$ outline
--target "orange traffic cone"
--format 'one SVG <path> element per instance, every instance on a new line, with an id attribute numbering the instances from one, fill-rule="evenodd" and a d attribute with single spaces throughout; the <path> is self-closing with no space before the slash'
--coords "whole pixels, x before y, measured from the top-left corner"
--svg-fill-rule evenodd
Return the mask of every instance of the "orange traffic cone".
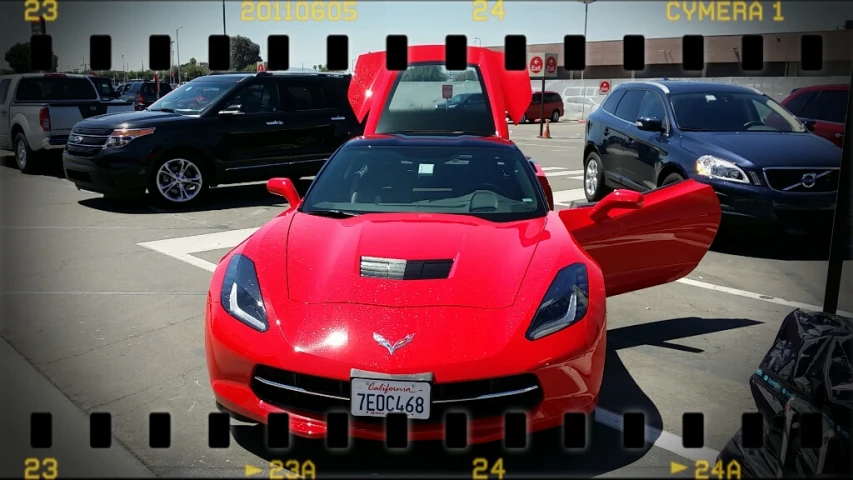
<path id="1" fill-rule="evenodd" d="M 550 129 L 550 121 L 547 119 L 543 121 L 545 122 L 544 129 L 542 135 L 538 138 L 549 139 L 551 138 Z"/>

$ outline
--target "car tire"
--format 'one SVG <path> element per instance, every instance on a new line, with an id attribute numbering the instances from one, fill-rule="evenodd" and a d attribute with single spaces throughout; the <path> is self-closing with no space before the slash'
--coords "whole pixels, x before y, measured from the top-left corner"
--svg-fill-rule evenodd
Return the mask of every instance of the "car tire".
<path id="1" fill-rule="evenodd" d="M 667 175 L 664 179 L 659 186 L 661 187 L 675 183 L 685 180 L 685 178 L 679 173 L 672 173 Z"/>
<path id="2" fill-rule="evenodd" d="M 15 161 L 18 168 L 22 173 L 29 174 L 35 173 L 37 169 L 37 163 L 35 162 L 34 153 L 30 148 L 24 134 L 19 132 L 15 137 L 14 145 Z"/>
<path id="3" fill-rule="evenodd" d="M 527 123 L 528 119 L 526 115 L 527 114 L 523 114 L 520 120 L 519 119 L 519 124 L 522 124 Z"/>
<path id="4" fill-rule="evenodd" d="M 584 164 L 584 174 L 583 179 L 585 196 L 588 202 L 596 202 L 601 200 L 612 190 L 605 185 L 604 168 L 599 155 L 595 152 L 590 152 Z"/>
<path id="5" fill-rule="evenodd" d="M 556 123 L 559 122 L 560 118 L 560 114 L 559 110 L 554 110 L 551 115 L 551 121 L 552 123 Z"/>
<path id="6" fill-rule="evenodd" d="M 161 159 L 154 164 L 150 174 L 148 191 L 156 205 L 168 208 L 185 208 L 193 206 L 199 203 L 208 191 L 210 176 L 207 168 L 202 160 L 193 155 L 183 154 L 173 154 Z"/>

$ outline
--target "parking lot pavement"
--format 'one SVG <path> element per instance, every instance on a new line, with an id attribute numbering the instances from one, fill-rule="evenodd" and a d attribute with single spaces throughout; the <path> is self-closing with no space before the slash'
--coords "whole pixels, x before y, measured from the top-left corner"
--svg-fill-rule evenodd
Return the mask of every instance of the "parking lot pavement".
<path id="1" fill-rule="evenodd" d="M 266 451 L 260 427 L 234 424 L 230 448 L 215 450 L 207 448 L 207 415 L 215 409 L 205 366 L 202 325 L 209 270 L 227 249 L 282 210 L 281 199 L 268 194 L 262 184 L 214 189 L 209 202 L 195 211 L 163 212 L 141 205 L 116 204 L 77 190 L 58 175 L 23 176 L 9 167 L 0 167 L 3 253 L 3 338 L 83 412 L 112 412 L 115 438 L 157 475 L 242 476 L 246 464 L 268 469 L 270 459 L 313 461 L 319 473 L 386 474 L 392 476 L 415 471 L 469 476 L 474 458 L 503 459 L 509 477 L 544 473 L 617 476 L 659 476 L 668 474 L 671 460 L 690 465 L 693 460 L 713 456 L 739 428 L 740 414 L 754 409 L 747 382 L 793 303 L 821 304 L 823 261 L 796 257 L 799 250 L 821 250 L 812 245 L 789 252 L 797 261 L 766 248 L 767 258 L 748 258 L 737 252 L 738 243 L 709 254 L 689 280 L 616 297 L 608 300 L 609 333 L 605 380 L 588 450 L 567 455 L 558 445 L 559 432 L 537 434 L 526 454 L 505 452 L 496 445 L 477 446 L 458 454 L 443 455 L 440 444 L 417 445 L 405 453 L 385 456 L 381 467 L 372 459 L 385 449 L 376 443 L 356 442 L 347 457 L 325 452 L 321 442 L 297 440 L 287 453 Z M 555 191 L 578 193 L 582 141 L 572 137 L 582 125 L 552 126 L 552 140 L 537 139 L 533 124 L 512 129 L 523 150 L 548 169 Z M 621 448 L 620 413 L 638 410 L 646 414 L 648 446 L 634 452 Z M 706 450 L 684 450 L 680 439 L 682 414 L 695 411 L 705 413 Z M 148 413 L 155 411 L 172 413 L 171 449 L 148 448 Z"/>

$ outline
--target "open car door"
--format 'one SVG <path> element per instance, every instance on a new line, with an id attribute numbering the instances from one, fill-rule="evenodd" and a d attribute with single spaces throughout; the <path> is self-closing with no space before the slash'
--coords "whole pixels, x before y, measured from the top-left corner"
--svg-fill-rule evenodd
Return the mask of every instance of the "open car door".
<path id="1" fill-rule="evenodd" d="M 402 131 L 446 131 L 450 135 L 454 131 L 465 132 L 469 125 L 489 125 L 488 134 L 509 140 L 506 113 L 517 123 L 525 112 L 532 97 L 531 81 L 527 71 L 506 71 L 504 54 L 480 47 L 467 47 L 468 69 L 464 72 L 435 73 L 438 68 L 445 68 L 445 45 L 408 46 L 408 59 L 409 67 L 407 71 L 391 71 L 386 68 L 386 52 L 377 52 L 359 55 L 348 91 L 350 103 L 359 121 L 367 119 L 364 134 L 398 133 Z M 446 95 L 445 91 L 462 93 L 476 91 L 483 94 L 484 104 L 482 115 L 476 116 L 465 108 L 452 109 L 441 104 L 416 107 L 424 96 L 448 100 L 454 94 Z M 423 67 L 433 67 L 429 77 L 420 76 L 415 82 L 417 88 L 406 87 L 400 88 L 402 75 Z M 454 74 L 471 72 L 471 76 L 454 78 Z M 399 107 L 389 108 L 392 98 Z M 385 118 L 390 115 L 396 117 L 393 122 Z"/>
<path id="2" fill-rule="evenodd" d="M 718 231 L 721 218 L 721 209 L 717 196 L 710 186 L 691 180 L 687 180 L 651 191 L 644 194 L 627 190 L 616 190 L 594 205 L 567 209 L 558 212 L 559 217 L 579 245 L 597 262 L 603 273 L 607 296 L 613 296 L 674 281 L 692 272 L 708 250 Z"/>

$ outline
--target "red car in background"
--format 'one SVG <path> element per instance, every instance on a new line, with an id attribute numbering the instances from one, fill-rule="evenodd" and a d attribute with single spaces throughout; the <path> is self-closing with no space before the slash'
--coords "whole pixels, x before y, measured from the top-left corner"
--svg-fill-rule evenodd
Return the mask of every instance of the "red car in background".
<path id="1" fill-rule="evenodd" d="M 841 84 L 837 85 L 821 85 L 805 87 L 793 90 L 790 95 L 780 103 L 802 121 L 816 134 L 829 140 L 841 148 L 844 138 L 845 119 L 849 93 L 849 85 Z"/>
<path id="2" fill-rule="evenodd" d="M 544 117 L 552 122 L 558 122 L 564 114 L 564 105 L 563 100 L 559 93 L 548 91 L 544 91 Z M 543 92 L 536 92 L 532 94 L 532 101 L 524 112 L 518 123 L 519 124 L 535 120 L 539 120 L 542 115 L 542 108 Z M 507 114 L 507 120 L 512 121 L 508 112 Z"/>
<path id="3" fill-rule="evenodd" d="M 208 374 L 218 408 L 240 420 L 266 423 L 271 413 L 288 412 L 289 432 L 302 437 L 325 438 L 328 412 L 350 412 L 349 436 L 377 440 L 386 438 L 383 418 L 390 413 L 403 413 L 410 419 L 409 440 L 439 440 L 445 436 L 445 412 L 460 411 L 469 413 L 469 444 L 502 439 L 506 411 L 525 411 L 530 432 L 560 426 L 566 412 L 592 413 L 597 403 L 604 370 L 607 297 L 670 282 L 689 274 L 705 255 L 719 227 L 721 206 L 711 187 L 689 179 L 646 193 L 616 190 L 595 204 L 555 211 L 547 194 L 544 173 L 509 140 L 504 110 L 517 122 L 526 110 L 531 93 L 528 73 L 505 71 L 503 54 L 479 47 L 468 47 L 468 65 L 485 100 L 481 109 L 437 109 L 428 101 L 412 102 L 411 91 L 422 97 L 427 90 L 386 69 L 385 51 L 359 56 L 348 92 L 355 116 L 366 124 L 364 136 L 351 139 L 329 158 L 302 200 L 289 178 L 270 179 L 267 190 L 286 198 L 290 207 L 222 258 L 212 277 L 204 316 Z M 409 70 L 444 68 L 444 45 L 408 47 Z"/>

